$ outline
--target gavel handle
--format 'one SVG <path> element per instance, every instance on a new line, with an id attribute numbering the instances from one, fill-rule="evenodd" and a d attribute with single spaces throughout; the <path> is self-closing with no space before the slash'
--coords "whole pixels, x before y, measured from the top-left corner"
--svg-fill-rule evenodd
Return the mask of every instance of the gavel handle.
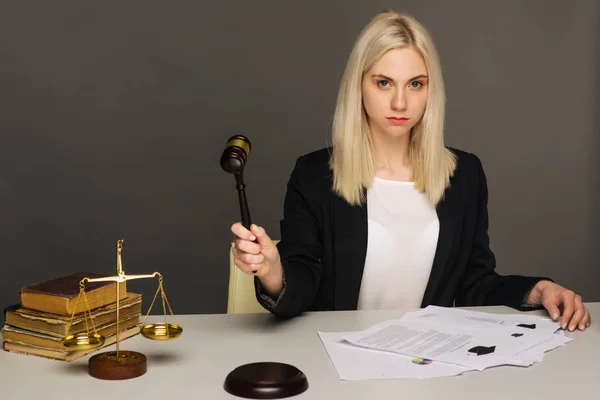
<path id="1" fill-rule="evenodd" d="M 238 191 L 238 195 L 241 215 L 243 225 L 246 229 L 250 230 L 251 223 L 251 219 L 247 200 L 245 192 L 245 185 L 243 182 L 243 177 L 241 172 L 239 173 L 235 173 L 236 180 L 237 184 L 236 187 Z"/>
<path id="2" fill-rule="evenodd" d="M 240 207 L 241 216 L 243 225 L 246 229 L 250 230 L 251 223 L 251 219 L 248 204 L 246 197 L 245 190 L 245 185 L 243 181 L 243 177 L 241 172 L 237 172 L 239 173 L 235 173 L 236 183 L 236 187 L 238 191 L 238 195 Z M 253 242 L 257 243 L 257 238 Z M 253 271 L 254 275 L 257 271 Z"/>
<path id="3" fill-rule="evenodd" d="M 243 226 L 247 228 L 246 229 L 250 230 L 251 222 L 251 220 L 244 188 L 242 187 L 242 189 L 238 188 L 238 195 L 239 199 L 241 216 Z"/>

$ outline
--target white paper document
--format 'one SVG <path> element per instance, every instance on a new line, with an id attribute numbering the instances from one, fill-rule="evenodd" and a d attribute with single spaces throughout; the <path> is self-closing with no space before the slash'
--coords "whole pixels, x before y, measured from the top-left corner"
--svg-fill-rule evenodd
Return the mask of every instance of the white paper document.
<path id="1" fill-rule="evenodd" d="M 374 350 L 356 346 L 344 340 L 343 336 L 351 332 L 319 332 L 320 338 L 327 350 L 328 354 L 338 373 L 340 379 L 349 381 L 362 380 L 390 379 L 413 378 L 422 379 L 436 377 L 446 377 L 459 375 L 472 369 L 466 367 L 406 356 L 390 352 Z"/>
<path id="2" fill-rule="evenodd" d="M 561 332 L 559 323 L 547 318 L 525 314 L 502 315 L 431 306 L 419 311 L 405 314 L 402 318 L 379 323 L 363 331 L 356 332 L 318 333 L 341 379 L 378 379 L 375 377 L 407 377 L 422 378 L 440 376 L 454 376 L 470 370 L 483 370 L 493 366 L 510 365 L 527 367 L 543 361 L 544 353 L 572 341 Z M 360 357 L 361 363 L 351 362 L 353 356 Z M 430 367 L 428 371 L 424 371 L 423 365 Z M 388 353 L 389 358 L 381 354 Z"/>
<path id="3" fill-rule="evenodd" d="M 355 332 L 342 337 L 354 345 L 372 349 L 383 350 L 414 357 L 428 358 L 432 360 L 455 364 L 480 370 L 499 365 L 509 365 L 528 366 L 540 360 L 544 352 L 564 344 L 571 340 L 564 336 L 531 334 L 520 336 L 515 336 L 508 330 L 502 329 L 495 331 L 476 329 L 458 325 L 447 325 L 430 320 L 424 321 L 408 321 L 397 320 L 380 323 L 362 332 Z"/>

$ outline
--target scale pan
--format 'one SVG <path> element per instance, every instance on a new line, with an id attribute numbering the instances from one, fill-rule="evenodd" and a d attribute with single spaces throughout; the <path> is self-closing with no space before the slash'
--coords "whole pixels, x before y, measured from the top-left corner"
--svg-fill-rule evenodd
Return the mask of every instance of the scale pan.
<path id="1" fill-rule="evenodd" d="M 183 330 L 180 326 L 176 324 L 164 323 L 159 323 L 157 324 L 150 324 L 143 326 L 141 330 L 141 334 L 145 337 L 149 339 L 158 340 L 171 340 L 176 338 L 180 336 Z"/>
<path id="2" fill-rule="evenodd" d="M 62 341 L 63 345 L 67 347 L 74 348 L 78 350 L 94 349 L 103 345 L 105 341 L 105 337 L 101 335 L 96 333 L 92 334 L 82 333 L 66 336 Z"/>

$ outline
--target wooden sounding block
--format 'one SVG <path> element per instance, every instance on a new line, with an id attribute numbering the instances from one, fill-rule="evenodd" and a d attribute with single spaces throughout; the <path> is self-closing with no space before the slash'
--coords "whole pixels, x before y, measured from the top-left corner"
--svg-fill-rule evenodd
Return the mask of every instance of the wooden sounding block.
<path id="1" fill-rule="evenodd" d="M 145 355 L 141 353 L 132 351 L 119 351 L 117 356 L 117 352 L 111 351 L 98 354 L 90 358 L 88 365 L 88 371 L 90 375 L 96 378 L 106 380 L 121 380 L 135 378 L 145 374 L 147 370 L 147 360 Z"/>

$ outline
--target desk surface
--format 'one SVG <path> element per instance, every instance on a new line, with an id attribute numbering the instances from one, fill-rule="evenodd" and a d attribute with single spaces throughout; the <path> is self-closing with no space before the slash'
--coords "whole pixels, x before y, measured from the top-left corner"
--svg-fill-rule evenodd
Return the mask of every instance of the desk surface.
<path id="1" fill-rule="evenodd" d="M 279 361 L 295 365 L 305 373 L 309 381 L 309 390 L 294 398 L 303 399 L 327 399 L 334 395 L 343 399 L 439 398 L 448 399 L 506 399 L 537 398 L 544 399 L 575 398 L 594 398 L 600 389 L 600 375 L 596 365 L 600 357 L 600 303 L 587 303 L 592 316 L 592 325 L 584 332 L 567 333 L 574 341 L 547 354 L 543 362 L 528 368 L 500 366 L 480 372 L 470 372 L 457 377 L 427 379 L 423 380 L 407 379 L 348 382 L 340 380 L 316 331 L 340 331 L 361 330 L 381 321 L 401 317 L 406 310 L 358 311 L 308 313 L 291 320 L 278 321 L 271 314 L 221 315 L 183 315 L 175 317 L 185 330 L 178 340 L 163 342 L 148 340 L 140 335 L 122 342 L 121 350 L 134 350 L 144 353 L 148 359 L 148 372 L 141 377 L 122 381 L 106 381 L 95 379 L 87 374 L 87 361 L 90 356 L 68 363 L 0 351 L 0 390 L 3 398 L 15 398 L 74 399 L 78 398 L 99 399 L 143 398 L 151 399 L 168 398 L 236 399 L 223 390 L 224 379 L 231 370 L 242 364 L 259 361 Z M 515 310 L 503 307 L 480 307 L 472 310 L 500 313 L 514 313 Z"/>

